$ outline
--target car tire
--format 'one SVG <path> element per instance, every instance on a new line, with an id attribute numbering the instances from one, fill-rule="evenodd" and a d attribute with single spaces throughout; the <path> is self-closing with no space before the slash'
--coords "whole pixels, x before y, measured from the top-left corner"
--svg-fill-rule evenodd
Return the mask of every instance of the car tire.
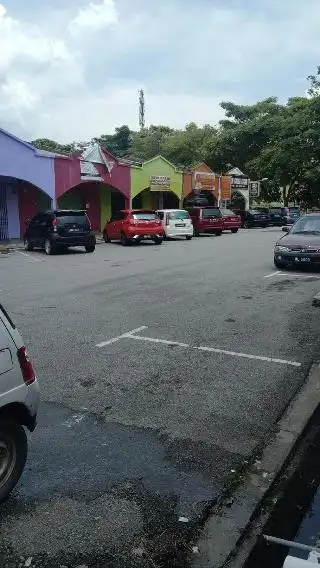
<path id="1" fill-rule="evenodd" d="M 215 235 L 217 236 L 221 236 L 222 234 L 222 230 L 217 230 L 219 231 L 215 231 Z"/>
<path id="2" fill-rule="evenodd" d="M 107 233 L 103 233 L 103 239 L 105 243 L 111 243 L 111 240 Z"/>
<path id="3" fill-rule="evenodd" d="M 186 235 L 186 240 L 190 241 L 192 239 L 192 235 Z"/>
<path id="4" fill-rule="evenodd" d="M 25 251 L 33 251 L 34 248 L 30 243 L 26 237 L 24 240 L 24 247 Z"/>
<path id="5" fill-rule="evenodd" d="M 85 249 L 86 253 L 93 253 L 95 250 L 95 245 L 88 245 L 84 247 L 86 248 Z"/>
<path id="6" fill-rule="evenodd" d="M 51 241 L 49 240 L 51 239 L 46 239 L 44 245 L 45 253 L 48 255 L 52 255 L 56 252 L 56 248 L 53 246 Z"/>
<path id="7" fill-rule="evenodd" d="M 163 238 L 161 237 L 157 237 L 154 239 L 154 243 L 158 245 L 161 245 L 163 241 Z"/>
<path id="8" fill-rule="evenodd" d="M 130 243 L 129 239 L 123 234 L 125 233 L 121 233 L 121 237 L 120 239 L 122 246 L 128 246 Z"/>
<path id="9" fill-rule="evenodd" d="M 275 259 L 274 258 L 274 263 L 275 267 L 279 269 L 283 269 L 286 268 L 286 264 L 282 262 Z"/>
<path id="10" fill-rule="evenodd" d="M 19 423 L 12 421 L 2 421 L 0 420 L 0 502 L 4 502 L 17 483 L 23 471 L 26 462 L 28 449 L 27 438 L 24 428 Z"/>
<path id="11" fill-rule="evenodd" d="M 234 234 L 236 234 L 238 232 L 238 228 L 233 228 L 232 230 L 231 228 L 231 233 Z"/>

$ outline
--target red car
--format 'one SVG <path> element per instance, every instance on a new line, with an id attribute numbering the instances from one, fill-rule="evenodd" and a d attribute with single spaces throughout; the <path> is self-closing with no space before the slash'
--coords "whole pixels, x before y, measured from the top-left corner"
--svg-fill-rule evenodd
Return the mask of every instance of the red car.
<path id="1" fill-rule="evenodd" d="M 223 230 L 231 230 L 232 233 L 237 233 L 242 224 L 242 221 L 241 216 L 228 209 L 222 208 L 220 208 L 221 213 L 223 217 Z"/>
<path id="2" fill-rule="evenodd" d="M 222 235 L 223 225 L 223 218 L 220 209 L 215 207 L 208 206 L 200 207 L 196 207 L 188 208 L 189 213 L 193 224 L 194 230 L 194 235 L 198 236 L 202 233 L 212 233 L 218 236 Z"/>
<path id="3" fill-rule="evenodd" d="M 106 222 L 103 232 L 103 237 L 105 242 L 109 243 L 113 240 L 120 240 L 123 245 L 128 245 L 132 243 L 140 243 L 141 241 L 146 239 L 153 240 L 155 244 L 161 244 L 163 240 L 164 232 L 161 221 L 155 211 L 149 210 L 136 209 L 132 210 L 122 210 L 117 212 L 111 217 L 110 221 Z"/>

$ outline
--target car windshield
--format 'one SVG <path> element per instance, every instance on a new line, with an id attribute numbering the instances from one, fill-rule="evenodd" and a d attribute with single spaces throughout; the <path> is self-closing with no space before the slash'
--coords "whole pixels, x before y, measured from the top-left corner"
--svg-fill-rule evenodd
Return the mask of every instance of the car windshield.
<path id="1" fill-rule="evenodd" d="M 170 219 L 175 219 L 173 220 L 182 219 L 184 220 L 189 218 L 189 214 L 188 212 L 183 210 L 178 210 L 180 211 L 173 211 L 169 212 Z"/>
<path id="2" fill-rule="evenodd" d="M 271 208 L 270 211 L 272 213 L 281 214 L 281 208 Z"/>
<path id="3" fill-rule="evenodd" d="M 261 211 L 257 210 L 251 210 L 250 213 L 256 215 L 258 214 L 259 216 L 261 213 Z"/>
<path id="4" fill-rule="evenodd" d="M 202 217 L 205 218 L 216 217 L 220 217 L 221 215 L 220 211 L 219 209 L 215 209 L 211 208 L 213 209 L 204 209 L 202 212 Z"/>
<path id="5" fill-rule="evenodd" d="M 56 217 L 59 221 L 59 225 L 62 226 L 66 225 L 75 224 L 83 226 L 89 226 L 89 222 L 87 217 L 85 213 L 79 212 L 80 213 L 74 212 L 56 212 Z"/>
<path id="6" fill-rule="evenodd" d="M 290 213 L 300 213 L 300 208 L 298 207 L 290 207 L 289 209 Z"/>
<path id="7" fill-rule="evenodd" d="M 156 214 L 157 213 L 149 212 L 144 212 L 138 213 L 140 212 L 136 212 L 132 215 L 133 217 L 133 219 L 139 220 L 150 221 L 155 220 L 158 218 Z"/>
<path id="8" fill-rule="evenodd" d="M 301 218 L 296 222 L 291 231 L 291 234 L 320 234 L 320 215 L 316 216 L 306 216 Z"/>

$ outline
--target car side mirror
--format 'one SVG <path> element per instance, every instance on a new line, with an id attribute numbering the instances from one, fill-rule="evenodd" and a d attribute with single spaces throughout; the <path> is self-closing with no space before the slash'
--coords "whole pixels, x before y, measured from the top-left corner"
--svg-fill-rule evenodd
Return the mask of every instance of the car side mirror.
<path id="1" fill-rule="evenodd" d="M 287 233 L 290 231 L 290 228 L 286 226 L 283 226 L 282 228 L 282 232 Z"/>

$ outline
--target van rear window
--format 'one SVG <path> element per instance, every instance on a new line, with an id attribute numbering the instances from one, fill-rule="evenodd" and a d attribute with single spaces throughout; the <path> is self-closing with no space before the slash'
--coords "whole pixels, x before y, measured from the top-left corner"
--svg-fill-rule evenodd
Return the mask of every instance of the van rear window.
<path id="1" fill-rule="evenodd" d="M 155 214 L 157 213 L 135 213 L 131 216 L 135 219 L 138 220 L 152 221 L 158 219 L 158 216 Z"/>
<path id="2" fill-rule="evenodd" d="M 178 210 L 180 211 L 173 211 L 169 212 L 169 217 L 170 219 L 179 220 L 183 220 L 191 218 L 188 212 L 183 210 Z"/>
<path id="3" fill-rule="evenodd" d="M 15 329 L 16 327 L 9 315 L 3 306 L 0 303 L 0 309 L 2 313 L 5 317 L 9 323 L 12 328 Z"/>
<path id="4" fill-rule="evenodd" d="M 202 217 L 204 218 L 221 217 L 221 213 L 219 209 L 203 209 L 202 212 Z"/>
<path id="5" fill-rule="evenodd" d="M 78 213 L 74 212 L 70 213 L 58 212 L 56 214 L 57 219 L 59 219 L 59 225 L 61 226 L 70 225 L 77 224 L 75 225 L 85 226 L 89 226 L 89 221 L 87 215 L 83 213 Z"/>

